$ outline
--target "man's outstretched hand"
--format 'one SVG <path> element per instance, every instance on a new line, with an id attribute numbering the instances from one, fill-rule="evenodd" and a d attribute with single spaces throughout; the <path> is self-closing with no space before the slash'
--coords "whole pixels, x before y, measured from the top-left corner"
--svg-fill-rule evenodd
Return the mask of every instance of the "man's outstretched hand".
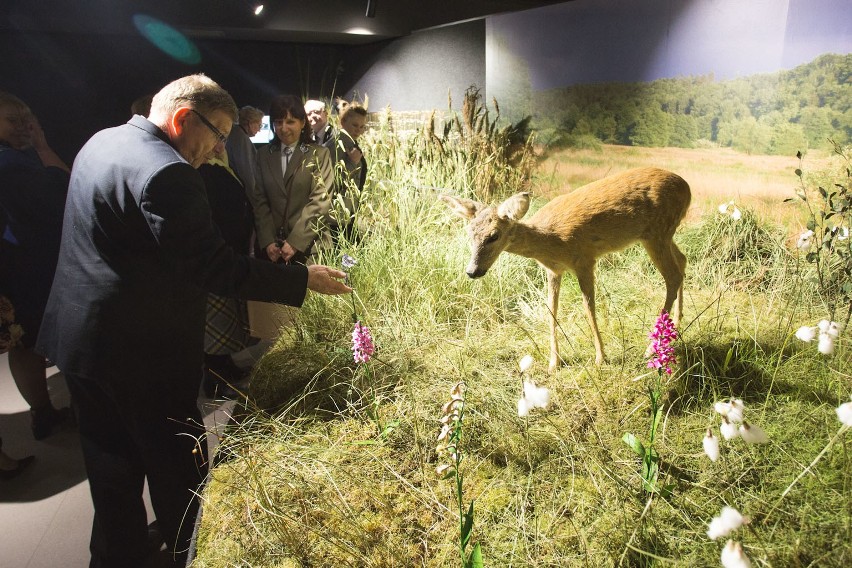
<path id="1" fill-rule="evenodd" d="M 347 276 L 345 272 L 322 265 L 311 265 L 307 267 L 308 269 L 308 276 L 307 285 L 308 289 L 322 294 L 333 295 L 337 295 L 347 293 L 353 290 L 342 281 Z"/>

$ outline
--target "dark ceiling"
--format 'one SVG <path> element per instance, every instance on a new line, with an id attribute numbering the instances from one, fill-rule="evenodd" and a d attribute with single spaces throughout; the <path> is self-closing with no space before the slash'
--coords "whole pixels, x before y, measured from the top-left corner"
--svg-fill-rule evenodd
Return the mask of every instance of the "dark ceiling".
<path id="1" fill-rule="evenodd" d="M 134 16 L 145 15 L 158 19 L 194 38 L 338 44 L 363 44 L 407 35 L 414 31 L 499 14 L 559 3 L 566 0 L 438 0 L 202 0 L 3 0 L 0 4 L 0 29 L 33 32 L 120 34 L 137 33 L 133 23 Z M 254 7 L 259 3 L 265 4 L 260 16 L 254 16 Z M 367 17 L 368 4 L 375 17 Z"/>

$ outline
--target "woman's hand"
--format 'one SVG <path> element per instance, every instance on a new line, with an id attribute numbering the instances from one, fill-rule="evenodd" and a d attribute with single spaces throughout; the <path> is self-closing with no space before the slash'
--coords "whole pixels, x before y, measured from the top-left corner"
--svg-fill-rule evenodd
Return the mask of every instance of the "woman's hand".
<path id="1" fill-rule="evenodd" d="M 285 262 L 289 263 L 298 252 L 296 249 L 285 240 L 282 244 L 280 248 L 280 256 Z"/>
<path id="2" fill-rule="evenodd" d="M 281 249 L 273 242 L 268 245 L 265 250 L 269 260 L 273 262 L 277 262 L 281 257 Z"/>

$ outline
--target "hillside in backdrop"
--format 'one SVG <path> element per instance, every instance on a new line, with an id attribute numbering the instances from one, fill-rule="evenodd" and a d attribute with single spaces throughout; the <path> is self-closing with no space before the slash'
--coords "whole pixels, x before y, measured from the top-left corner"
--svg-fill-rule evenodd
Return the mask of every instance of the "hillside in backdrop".
<path id="1" fill-rule="evenodd" d="M 789 70 L 716 82 L 713 75 L 681 77 L 644 83 L 606 83 L 571 86 L 532 93 L 533 126 L 538 130 L 543 141 L 570 146 L 596 139 L 605 143 L 653 147 L 673 146 L 686 148 L 709 145 L 734 148 L 748 153 L 794 155 L 798 150 L 827 147 L 829 138 L 843 145 L 852 142 L 852 55 L 823 54 L 811 62 Z"/>

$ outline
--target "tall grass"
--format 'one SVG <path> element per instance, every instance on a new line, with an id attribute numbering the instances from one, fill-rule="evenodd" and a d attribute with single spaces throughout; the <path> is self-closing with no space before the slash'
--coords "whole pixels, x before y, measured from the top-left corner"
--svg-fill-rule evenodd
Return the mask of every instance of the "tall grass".
<path id="1" fill-rule="evenodd" d="M 548 337 L 544 274 L 531 260 L 504 254 L 484 279 L 470 280 L 463 273 L 468 254 L 465 232 L 426 186 L 451 187 L 475 195 L 469 148 L 447 136 L 429 151 L 423 138 L 400 139 L 385 125 L 365 149 L 373 165 L 367 208 L 362 209 L 363 241 L 343 248 L 359 260 L 354 277 L 359 316 L 372 328 L 379 349 L 369 383 L 348 354 L 352 314 L 345 298 L 309 297 L 298 319 L 256 369 L 251 388 L 258 410 L 250 412 L 222 439 L 220 452 L 229 458 L 214 469 L 205 495 L 196 566 L 319 567 L 446 567 L 458 564 L 458 515 L 452 485 L 434 475 L 441 408 L 454 384 L 466 382 L 464 498 L 477 500 L 474 533 L 488 566 L 718 566 L 723 544 L 706 537 L 707 523 L 728 503 L 753 518 L 749 529 L 735 534 L 756 566 L 849 566 L 852 559 L 852 462 L 849 433 L 842 433 L 833 409 L 852 394 L 848 351 L 842 339 L 833 359 L 792 338 L 794 329 L 822 315 L 819 302 L 786 238 L 792 229 L 767 220 L 746 205 L 738 222 L 711 209 L 692 217 L 675 238 L 689 258 L 685 310 L 677 346 L 679 365 L 661 386 L 665 411 L 657 436 L 661 483 L 675 485 L 671 498 L 644 494 L 636 456 L 620 441 L 624 432 L 643 432 L 647 426 L 647 336 L 664 298 L 662 280 L 639 247 L 605 258 L 598 267 L 598 317 L 611 362 L 595 368 L 593 347 L 575 279 L 565 277 L 559 319 L 564 369 L 546 375 Z M 751 419 L 767 431 L 771 443 L 752 447 L 739 440 L 723 443 L 721 460 L 713 464 L 702 452 L 701 440 L 708 426 L 719 430 L 713 402 L 734 396 L 744 400 Z M 528 352 L 537 359 L 529 378 L 551 389 L 551 408 L 519 419 L 517 361 Z M 381 439 L 368 416 L 369 392 L 378 393 L 381 415 L 399 425 Z M 511 175 L 489 190 L 496 196 L 516 191 Z M 457 158 L 445 167 L 450 145 Z"/>

